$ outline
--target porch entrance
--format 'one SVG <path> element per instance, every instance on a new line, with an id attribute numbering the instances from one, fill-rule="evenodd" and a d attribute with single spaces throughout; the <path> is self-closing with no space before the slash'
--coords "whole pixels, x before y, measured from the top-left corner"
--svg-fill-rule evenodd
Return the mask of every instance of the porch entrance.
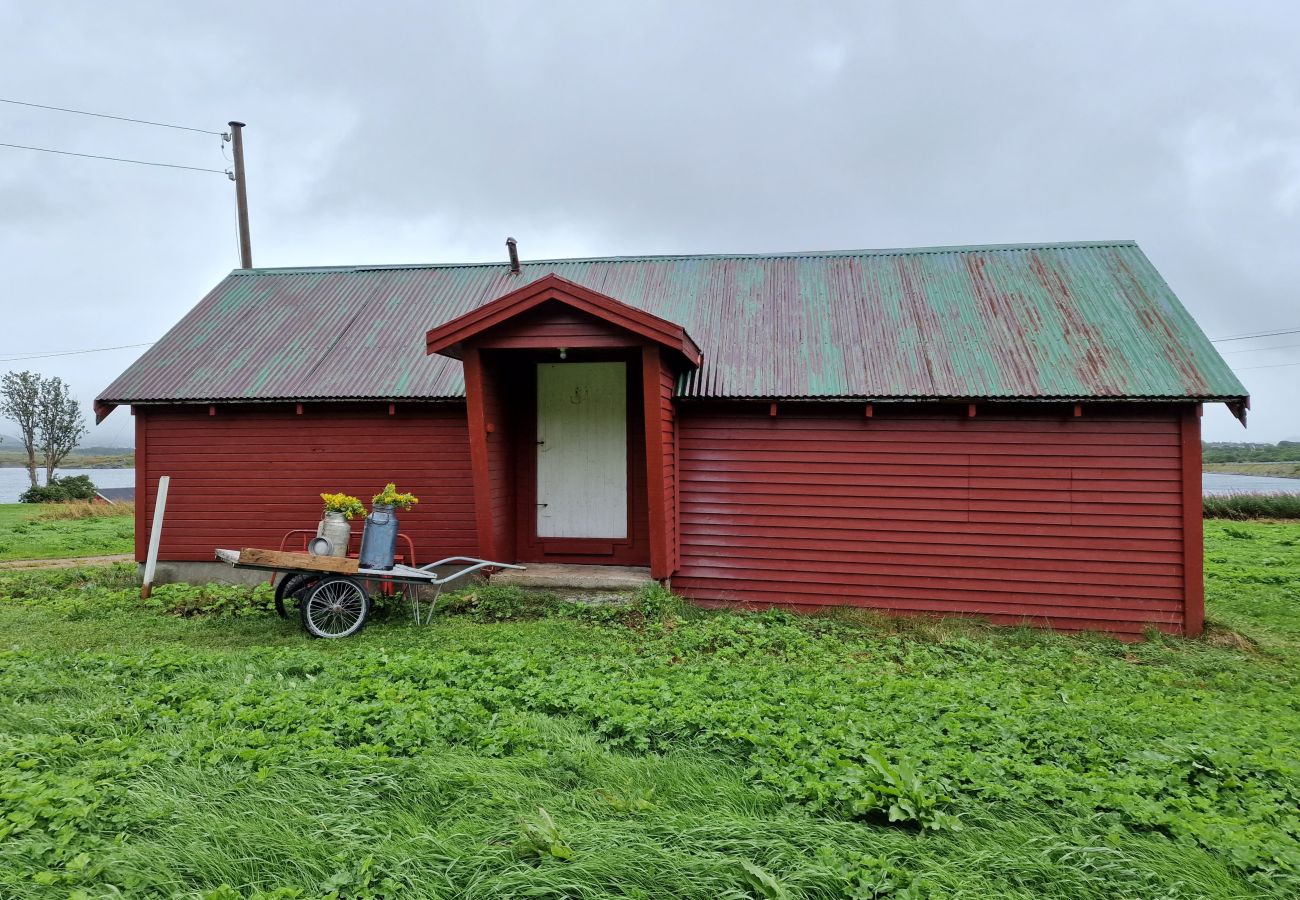
<path id="1" fill-rule="evenodd" d="M 629 536 L 627 390 L 627 368 L 625 362 L 569 362 L 537 364 L 536 513 L 536 536 L 540 539 L 625 539 Z"/>
<path id="2" fill-rule="evenodd" d="M 426 333 L 427 352 L 462 360 L 478 550 L 483 558 L 552 564 L 645 567 L 656 580 L 670 577 L 677 563 L 676 435 L 674 393 L 678 376 L 703 364 L 699 348 L 681 326 L 552 273 L 532 281 Z"/>

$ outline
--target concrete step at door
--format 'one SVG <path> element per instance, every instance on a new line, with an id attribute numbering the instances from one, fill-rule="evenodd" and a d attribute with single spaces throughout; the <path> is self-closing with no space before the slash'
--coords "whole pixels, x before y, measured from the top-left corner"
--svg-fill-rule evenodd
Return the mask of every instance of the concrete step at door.
<path id="1" fill-rule="evenodd" d="M 512 586 L 531 591 L 552 594 L 574 602 L 597 603 L 620 603 L 629 601 L 641 587 L 652 581 L 649 568 L 639 567 L 556 564 L 526 564 L 525 570 L 508 570 L 495 573 L 489 577 L 489 583 L 495 586 Z"/>

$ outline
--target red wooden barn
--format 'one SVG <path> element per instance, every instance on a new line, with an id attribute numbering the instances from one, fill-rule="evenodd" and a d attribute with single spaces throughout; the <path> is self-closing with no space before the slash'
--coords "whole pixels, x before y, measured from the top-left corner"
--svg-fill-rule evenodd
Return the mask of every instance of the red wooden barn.
<path id="1" fill-rule="evenodd" d="M 129 404 L 137 428 L 137 556 L 143 558 L 158 475 L 172 476 L 161 560 L 210 562 L 215 547 L 276 546 L 285 530 L 315 523 L 321 490 L 369 497 L 390 480 L 422 500 L 402 521 L 424 557 L 463 554 L 516 562 L 643 566 L 689 599 L 716 604 L 848 605 L 1127 633 L 1200 631 L 1202 616 L 1200 404 L 1223 401 L 1243 417 L 1248 394 L 1134 242 L 757 255 L 636 257 L 499 264 L 235 270 L 96 399 L 98 416 Z"/>

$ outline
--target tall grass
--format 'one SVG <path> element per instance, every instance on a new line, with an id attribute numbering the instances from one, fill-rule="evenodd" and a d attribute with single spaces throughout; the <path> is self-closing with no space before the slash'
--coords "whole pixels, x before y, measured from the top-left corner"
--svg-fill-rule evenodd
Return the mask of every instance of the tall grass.
<path id="1" fill-rule="evenodd" d="M 134 502 L 112 504 L 89 501 L 69 501 L 44 505 L 35 518 L 42 520 L 73 520 L 127 517 L 133 517 L 135 513 Z"/>
<path id="2" fill-rule="evenodd" d="M 704 612 L 681 607 L 663 590 L 644 590 L 631 610 L 522 603 L 516 592 L 480 589 L 452 599 L 428 626 L 389 615 L 351 641 L 310 641 L 269 613 L 237 616 L 227 603 L 203 616 L 171 616 L 164 590 L 142 608 L 130 566 L 0 576 L 0 898 L 184 897 L 192 900 L 606 898 L 981 900 L 1234 900 L 1300 897 L 1300 848 L 1294 810 L 1300 807 L 1300 622 L 1292 574 L 1300 568 L 1300 524 L 1207 522 L 1206 593 L 1212 619 L 1251 639 L 1229 643 L 1154 636 L 1146 644 L 918 621 L 888 627 L 874 619 Z M 942 793 L 963 827 L 929 831 L 892 814 L 857 814 L 834 797 L 865 804 L 899 780 L 874 778 L 861 761 L 875 747 L 911 764 L 923 794 Z"/>
<path id="3" fill-rule="evenodd" d="M 1290 494 L 1229 494 L 1203 497 L 1203 514 L 1205 518 L 1240 520 L 1265 519 L 1300 519 L 1300 495 Z"/>

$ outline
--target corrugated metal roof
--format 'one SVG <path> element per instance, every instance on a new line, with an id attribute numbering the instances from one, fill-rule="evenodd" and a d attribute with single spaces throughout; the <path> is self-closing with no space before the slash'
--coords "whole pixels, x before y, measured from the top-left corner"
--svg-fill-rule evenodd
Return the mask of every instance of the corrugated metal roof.
<path id="1" fill-rule="evenodd" d="M 462 369 L 457 361 L 425 354 L 424 335 L 430 329 L 552 272 L 685 327 L 704 352 L 704 366 L 680 379 L 679 396 L 691 397 L 923 399 L 928 398 L 1141 398 L 1242 399 L 1248 394 L 1135 242 L 1110 242 L 734 256 L 670 256 L 525 262 L 520 276 L 497 264 L 235 270 L 188 314 L 101 394 L 100 403 L 343 398 L 415 399 L 463 397 Z"/>

